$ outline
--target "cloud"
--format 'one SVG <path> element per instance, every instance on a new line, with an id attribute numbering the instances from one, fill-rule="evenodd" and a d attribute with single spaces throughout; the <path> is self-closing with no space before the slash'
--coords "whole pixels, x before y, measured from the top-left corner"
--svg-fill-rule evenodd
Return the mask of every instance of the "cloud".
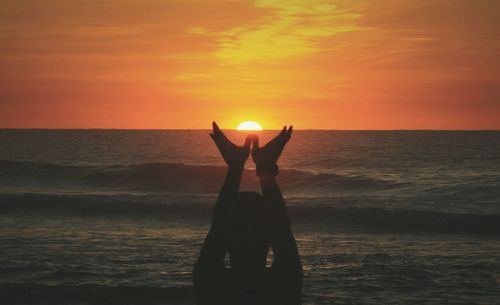
<path id="1" fill-rule="evenodd" d="M 320 42 L 322 38 L 333 36 L 339 33 L 360 30 L 352 21 L 361 18 L 360 14 L 352 13 L 341 10 L 335 5 L 323 0 L 306 1 L 300 0 L 255 0 L 254 5 L 265 13 L 253 23 L 234 27 L 221 31 L 213 31 L 200 27 L 191 28 L 191 33 L 213 37 L 218 42 L 218 47 L 215 52 L 215 56 L 224 64 L 246 64 L 256 62 L 270 62 L 302 56 L 323 50 Z"/>

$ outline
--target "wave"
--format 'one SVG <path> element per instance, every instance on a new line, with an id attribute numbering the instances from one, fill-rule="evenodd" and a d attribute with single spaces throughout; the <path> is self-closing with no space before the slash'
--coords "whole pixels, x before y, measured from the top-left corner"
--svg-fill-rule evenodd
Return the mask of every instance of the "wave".
<path id="1" fill-rule="evenodd" d="M 0 194 L 0 214 L 31 215 L 69 216 L 138 217 L 145 215 L 144 219 L 150 219 L 155 217 L 175 219 L 177 221 L 197 221 L 208 222 L 213 208 L 215 196 L 190 195 L 166 196 L 116 195 L 111 196 L 101 195 L 65 195 L 25 193 L 26 194 Z M 493 236 L 500 236 L 500 214 L 490 214 L 453 213 L 425 210 L 416 210 L 401 208 L 363 207 L 349 207 L 326 205 L 291 204 L 288 208 L 290 216 L 294 224 L 321 229 L 344 227 L 367 228 L 371 230 L 387 230 L 398 233 L 417 232 L 429 232 L 459 234 L 473 234 Z"/>
<path id="2" fill-rule="evenodd" d="M 226 167 L 220 166 L 198 165 L 189 165 L 181 163 L 151 163 L 131 165 L 113 165 L 103 166 L 81 165 L 66 165 L 38 162 L 0 161 L 0 185 L 13 186 L 18 188 L 23 186 L 30 187 L 55 188 L 74 187 L 110 188 L 124 190 L 147 191 L 214 193 L 218 191 L 224 178 Z M 303 192 L 325 193 L 336 191 L 380 190 L 400 186 L 401 183 L 383 180 L 361 175 L 354 176 L 340 175 L 333 173 L 316 173 L 291 169 L 282 169 L 278 178 L 284 190 L 288 190 L 292 192 Z M 242 188 L 256 188 L 258 183 L 253 170 L 245 170 Z"/>
<path id="3" fill-rule="evenodd" d="M 0 284 L 0 300 L 2 304 L 91 304 L 176 304 L 180 305 L 185 304 L 190 304 L 194 298 L 194 294 L 191 287 L 184 286 L 172 287 L 130 286 L 82 285 L 53 285 L 31 284 Z"/>

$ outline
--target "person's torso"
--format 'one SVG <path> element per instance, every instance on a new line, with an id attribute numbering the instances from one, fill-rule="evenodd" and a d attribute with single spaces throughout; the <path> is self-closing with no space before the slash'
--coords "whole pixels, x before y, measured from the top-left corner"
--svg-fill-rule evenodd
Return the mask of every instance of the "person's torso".
<path id="1" fill-rule="evenodd" d="M 235 280 L 231 270 L 227 269 L 226 284 L 222 293 L 220 305 L 285 305 L 284 299 L 280 294 L 273 276 L 271 269 L 267 269 L 259 289 L 254 293 L 246 292 L 240 288 L 238 281 Z"/>

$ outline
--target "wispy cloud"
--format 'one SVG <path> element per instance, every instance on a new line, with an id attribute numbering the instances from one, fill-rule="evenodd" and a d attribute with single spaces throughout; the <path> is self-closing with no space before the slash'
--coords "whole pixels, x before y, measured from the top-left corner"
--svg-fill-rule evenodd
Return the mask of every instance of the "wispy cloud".
<path id="1" fill-rule="evenodd" d="M 230 28 L 226 30 L 214 32 L 202 27 L 195 27 L 191 29 L 191 33 L 210 36 L 214 38 L 219 45 L 214 54 L 223 64 L 244 64 L 258 62 L 273 62 L 278 60 L 302 56 L 322 50 L 321 39 L 344 32 L 355 31 L 360 28 L 352 21 L 362 17 L 358 14 L 344 11 L 328 1 L 320 0 L 311 1 L 295 0 L 256 0 L 254 5 L 265 13 L 253 23 Z"/>

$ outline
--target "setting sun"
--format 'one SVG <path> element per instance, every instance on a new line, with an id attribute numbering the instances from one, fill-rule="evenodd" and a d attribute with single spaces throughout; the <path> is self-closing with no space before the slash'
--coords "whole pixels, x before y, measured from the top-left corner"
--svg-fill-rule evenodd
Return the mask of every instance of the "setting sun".
<path id="1" fill-rule="evenodd" d="M 244 130 L 249 130 L 258 131 L 262 130 L 262 128 L 260 124 L 252 121 L 246 121 L 239 124 L 236 129 L 239 130 L 246 131 Z"/>

